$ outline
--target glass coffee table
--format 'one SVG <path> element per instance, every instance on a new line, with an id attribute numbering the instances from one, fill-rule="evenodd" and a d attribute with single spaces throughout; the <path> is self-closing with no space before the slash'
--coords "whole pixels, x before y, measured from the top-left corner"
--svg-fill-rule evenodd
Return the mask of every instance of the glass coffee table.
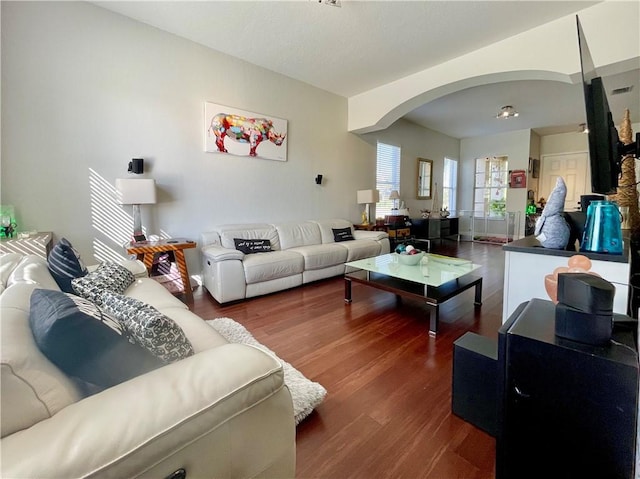
<path id="1" fill-rule="evenodd" d="M 351 288 L 353 282 L 362 284 L 396 294 L 397 298 L 406 297 L 423 300 L 430 308 L 429 334 L 435 336 L 438 330 L 439 312 L 439 305 L 471 287 L 475 287 L 475 296 L 474 305 L 481 306 L 482 288 L 482 277 L 471 274 L 481 266 L 473 263 L 469 260 L 426 253 L 418 265 L 410 266 L 399 262 L 397 253 L 387 254 L 346 263 L 345 284 L 345 302 L 351 303 L 352 299 Z"/>

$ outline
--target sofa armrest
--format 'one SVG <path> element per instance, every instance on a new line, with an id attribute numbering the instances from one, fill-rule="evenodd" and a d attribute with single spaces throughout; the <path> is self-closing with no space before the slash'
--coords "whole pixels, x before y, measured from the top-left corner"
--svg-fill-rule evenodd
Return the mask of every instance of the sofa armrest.
<path id="1" fill-rule="evenodd" d="M 383 239 L 388 237 L 388 233 L 383 231 L 376 231 L 358 230 L 354 230 L 354 239 L 357 240 L 365 239 L 368 240 L 374 240 L 374 241 Z"/>
<path id="2" fill-rule="evenodd" d="M 153 371 L 84 399 L 65 408 L 52 417 L 2 439 L 2 477 L 24 478 L 97 477 L 166 477 L 179 468 L 187 469 L 187 477 L 259 477 L 262 471 L 270 471 L 278 475 L 293 477 L 295 470 L 295 430 L 293 408 L 290 394 L 284 383 L 282 366 L 273 356 L 251 346 L 240 344 L 225 344 Z"/>
<path id="3" fill-rule="evenodd" d="M 212 261 L 216 262 L 230 260 L 243 260 L 245 255 L 240 251 L 233 249 L 227 248 L 217 245 L 210 245 L 202 248 L 202 252 L 204 256 Z"/>

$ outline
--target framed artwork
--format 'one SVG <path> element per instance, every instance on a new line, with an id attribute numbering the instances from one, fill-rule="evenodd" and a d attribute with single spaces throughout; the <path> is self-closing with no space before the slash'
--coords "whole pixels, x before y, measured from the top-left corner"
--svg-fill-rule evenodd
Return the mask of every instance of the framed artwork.
<path id="1" fill-rule="evenodd" d="M 246 156 L 281 161 L 287 161 L 287 120 L 209 102 L 204 103 L 204 148 L 206 152 L 214 152 L 225 153 L 237 156 Z"/>
<path id="2" fill-rule="evenodd" d="M 509 177 L 509 187 L 514 188 L 526 188 L 526 170 L 511 170 Z"/>

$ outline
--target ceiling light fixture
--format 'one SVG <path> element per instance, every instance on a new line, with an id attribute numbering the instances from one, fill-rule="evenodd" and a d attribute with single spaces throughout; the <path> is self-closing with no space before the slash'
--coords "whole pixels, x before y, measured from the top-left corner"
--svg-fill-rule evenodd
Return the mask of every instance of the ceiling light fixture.
<path id="1" fill-rule="evenodd" d="M 496 118 L 501 119 L 507 119 L 517 117 L 519 116 L 519 114 L 511 105 L 507 105 L 502 107 L 496 116 Z"/>

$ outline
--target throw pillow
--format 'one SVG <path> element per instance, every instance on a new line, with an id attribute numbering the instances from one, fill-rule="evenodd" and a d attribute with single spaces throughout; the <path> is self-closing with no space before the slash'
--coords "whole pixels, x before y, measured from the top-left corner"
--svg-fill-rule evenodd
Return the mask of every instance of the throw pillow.
<path id="1" fill-rule="evenodd" d="M 352 235 L 351 228 L 347 227 L 348 228 L 339 228 L 341 229 L 332 228 L 333 233 L 335 242 L 339 242 L 343 241 L 354 240 L 353 233 Z"/>
<path id="2" fill-rule="evenodd" d="M 165 362 L 170 363 L 185 358 L 194 354 L 193 348 L 180 326 L 171 319 L 161 313 L 153 307 L 137 299 L 106 291 L 102 294 L 102 308 L 117 319 L 135 342 Z"/>
<path id="3" fill-rule="evenodd" d="M 44 355 L 69 376 L 85 383 L 85 391 L 95 392 L 115 385 L 164 365 L 164 363 L 140 346 L 129 341 L 118 321 L 102 311 L 94 303 L 75 295 L 53 290 L 35 289 L 31 295 L 29 320 L 35 341 Z"/>
<path id="4" fill-rule="evenodd" d="M 74 293 L 71 283 L 73 279 L 84 276 L 88 272 L 79 255 L 67 239 L 61 238 L 59 242 L 52 248 L 47 258 L 49 270 L 54 279 L 62 291 L 69 293 Z"/>
<path id="5" fill-rule="evenodd" d="M 247 254 L 272 251 L 271 246 L 270 240 L 266 239 L 246 239 L 234 238 L 235 248 L 240 251 Z"/>
<path id="6" fill-rule="evenodd" d="M 120 294 L 124 292 L 129 286 L 135 282 L 135 277 L 126 267 L 112 262 L 104 262 L 95 270 L 80 278 L 77 278 L 71 281 L 72 288 L 77 294 L 100 306 L 102 299 L 101 299 L 103 291 L 111 291 Z"/>

